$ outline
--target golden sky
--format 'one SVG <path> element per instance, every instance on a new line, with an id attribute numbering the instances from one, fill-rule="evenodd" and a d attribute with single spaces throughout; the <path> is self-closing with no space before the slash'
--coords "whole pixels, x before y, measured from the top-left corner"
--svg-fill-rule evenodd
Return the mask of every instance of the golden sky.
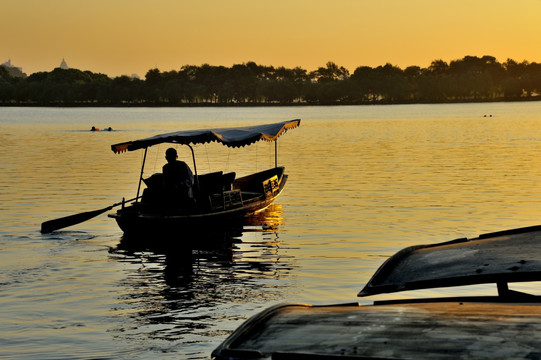
<path id="1" fill-rule="evenodd" d="M 242 0 L 0 0 L 0 30 L 2 37 L 0 48 L 0 64 L 10 59 L 13 65 L 21 67 L 28 74 L 40 71 L 49 71 L 58 66 L 64 57 L 69 67 L 103 73 L 112 76 L 138 74 L 142 79 L 148 70 L 156 67 L 162 71 L 177 70 L 184 65 L 231 65 L 253 61 L 261 65 L 301 67 L 311 72 L 331 61 L 352 71 L 359 66 L 377 66 L 389 63 L 404 68 L 413 65 L 428 67 L 433 60 L 440 59 L 448 62 L 469 55 L 475 56 L 492 55 L 502 62 L 509 58 L 519 61 L 541 62 L 541 0 L 331 0 L 276 0 L 270 1 Z"/>

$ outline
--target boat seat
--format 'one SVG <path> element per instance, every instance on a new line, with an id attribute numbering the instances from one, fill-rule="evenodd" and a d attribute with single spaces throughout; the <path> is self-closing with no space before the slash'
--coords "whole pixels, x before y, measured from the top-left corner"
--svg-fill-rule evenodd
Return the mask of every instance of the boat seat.
<path id="1" fill-rule="evenodd" d="M 224 173 L 220 170 L 219 172 L 215 172 L 198 176 L 199 184 L 199 189 L 198 200 L 201 206 L 210 206 L 211 209 L 222 208 L 225 206 L 224 194 L 233 190 L 233 183 L 236 176 L 236 172 Z M 235 202 L 237 201 L 229 200 L 229 202 Z"/>
<path id="2" fill-rule="evenodd" d="M 145 179 L 143 179 L 143 181 L 149 189 L 150 188 L 163 188 L 164 184 L 163 175 L 162 173 L 156 173 Z"/>
<path id="3" fill-rule="evenodd" d="M 221 171 L 205 174 L 198 176 L 199 186 L 199 190 L 201 194 L 208 194 L 221 193 L 224 191 L 229 191 L 232 189 L 232 185 L 236 176 L 236 172 L 231 172 L 225 174 Z"/>
<path id="4" fill-rule="evenodd" d="M 212 210 L 224 209 L 223 210 L 240 206 L 243 204 L 243 199 L 242 194 L 240 190 L 230 190 L 224 191 L 220 194 L 212 194 L 209 196 L 210 206 Z"/>
<path id="5" fill-rule="evenodd" d="M 233 183 L 235 179 L 236 175 L 236 173 L 234 172 L 230 172 L 223 175 L 222 180 L 223 190 L 226 191 L 232 190 Z"/>
<path id="6" fill-rule="evenodd" d="M 223 172 L 221 171 L 200 175 L 197 177 L 199 185 L 199 193 L 202 195 L 206 195 L 222 191 L 222 182 L 221 180 L 223 176 Z"/>
<path id="7" fill-rule="evenodd" d="M 143 180 L 143 181 L 147 187 L 143 190 L 141 202 L 148 205 L 158 205 L 164 203 L 165 193 L 165 189 L 163 177 L 163 173 L 156 173 L 151 176 Z"/>

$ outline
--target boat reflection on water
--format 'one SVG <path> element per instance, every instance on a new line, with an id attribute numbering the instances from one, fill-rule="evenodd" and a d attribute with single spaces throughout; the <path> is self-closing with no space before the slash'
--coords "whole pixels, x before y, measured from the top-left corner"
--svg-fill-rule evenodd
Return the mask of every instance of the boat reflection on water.
<path id="1" fill-rule="evenodd" d="M 216 341 L 216 336 L 231 331 L 226 320 L 239 321 L 258 304 L 280 299 L 293 265 L 293 257 L 280 253 L 279 229 L 282 222 L 281 205 L 273 205 L 265 210 L 245 220 L 243 224 L 232 224 L 191 235 L 190 247 L 171 242 L 152 239 L 134 239 L 122 238 L 118 246 L 110 250 L 110 257 L 125 264 L 127 274 L 119 284 L 121 301 L 125 308 L 115 310 L 126 316 L 127 325 L 111 330 L 123 337 L 146 339 L 149 337 L 189 344 Z M 231 302 L 239 304 L 236 315 L 231 309 Z M 242 309 L 244 305 L 252 308 Z"/>

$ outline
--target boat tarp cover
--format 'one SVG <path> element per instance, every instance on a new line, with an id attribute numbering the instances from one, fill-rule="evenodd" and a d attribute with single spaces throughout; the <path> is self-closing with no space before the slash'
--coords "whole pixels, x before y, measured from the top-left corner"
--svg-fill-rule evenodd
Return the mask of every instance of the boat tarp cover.
<path id="1" fill-rule="evenodd" d="M 276 140 L 281 134 L 300 125 L 300 119 L 296 119 L 277 123 L 240 127 L 193 130 L 186 130 L 157 135 L 148 138 L 116 144 L 111 146 L 112 150 L 116 153 L 140 149 L 163 143 L 190 144 L 202 144 L 215 141 L 229 147 L 242 147 L 256 142 L 261 140 L 272 141 Z"/>
<path id="2" fill-rule="evenodd" d="M 541 281 L 541 226 L 529 227 L 482 235 L 474 239 L 458 239 L 440 244 L 422 245 L 405 248 L 391 257 L 381 266 L 358 296 L 364 296 L 410 290 L 491 283 L 534 281 Z"/>

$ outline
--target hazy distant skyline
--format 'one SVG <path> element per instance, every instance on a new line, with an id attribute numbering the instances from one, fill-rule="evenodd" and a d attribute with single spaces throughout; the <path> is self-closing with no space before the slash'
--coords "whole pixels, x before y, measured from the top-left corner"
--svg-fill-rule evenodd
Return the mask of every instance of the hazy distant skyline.
<path id="1" fill-rule="evenodd" d="M 184 65 L 231 65 L 253 61 L 261 65 L 283 66 L 291 68 L 298 66 L 311 71 L 331 61 L 353 72 L 357 66 L 378 66 L 388 63 L 405 68 L 412 65 L 427 67 L 432 60 L 441 59 L 448 62 L 468 55 L 475 56 L 492 55 L 502 62 L 509 58 L 519 61 L 541 62 L 540 28 L 541 0 L 457 0 L 450 2 L 438 0 L 388 0 L 380 2 L 360 0 L 278 0 L 271 2 L 240 0 L 225 1 L 209 0 L 192 1 L 176 0 L 78 0 L 2 0 L 0 6 L 0 30 L 3 35 L 0 50 L 0 64 L 8 60 L 28 74 L 53 70 L 64 59 L 70 67 L 114 76 L 137 74 L 142 78 L 149 69 L 157 68 L 162 71 L 177 70 Z"/>

